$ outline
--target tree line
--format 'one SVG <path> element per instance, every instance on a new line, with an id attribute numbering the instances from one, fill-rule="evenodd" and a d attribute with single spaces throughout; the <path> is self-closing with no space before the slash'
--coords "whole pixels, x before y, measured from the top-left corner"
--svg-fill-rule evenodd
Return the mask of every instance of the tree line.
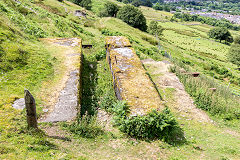
<path id="1" fill-rule="evenodd" d="M 183 21 L 196 21 L 206 24 L 213 26 L 219 27 L 223 27 L 234 30 L 240 30 L 240 26 L 232 24 L 231 22 L 225 19 L 217 19 L 209 17 L 206 17 L 198 15 L 193 15 L 185 13 L 175 13 L 172 19 L 173 20 L 175 20 L 175 18 L 179 19 Z"/>

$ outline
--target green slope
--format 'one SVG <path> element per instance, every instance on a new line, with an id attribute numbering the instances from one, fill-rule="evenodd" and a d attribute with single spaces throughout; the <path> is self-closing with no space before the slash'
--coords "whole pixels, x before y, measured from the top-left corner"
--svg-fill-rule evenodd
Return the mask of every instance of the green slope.
<path id="1" fill-rule="evenodd" d="M 23 97 L 23 93 L 24 88 L 30 89 L 36 98 L 37 102 L 38 113 L 41 114 L 42 99 L 40 97 L 42 87 L 42 83 L 59 78 L 54 73 L 56 67 L 60 67 L 62 62 L 60 58 L 53 56 L 55 52 L 60 52 L 55 48 L 50 48 L 37 38 L 56 37 L 81 37 L 84 44 L 93 44 L 93 49 L 83 51 L 85 57 L 84 62 L 85 71 L 83 80 L 85 84 L 85 94 L 84 103 L 86 107 L 94 110 L 98 107 L 106 108 L 112 105 L 116 99 L 113 92 L 111 79 L 107 64 L 104 58 L 104 37 L 110 35 L 123 35 L 129 38 L 141 59 L 152 58 L 156 60 L 161 60 L 165 59 L 157 50 L 155 37 L 129 26 L 125 23 L 118 19 L 112 18 L 99 18 L 96 16 L 103 6 L 109 0 L 93 0 L 93 6 L 92 11 L 88 11 L 70 2 L 66 1 L 62 3 L 55 0 L 19 0 L 21 3 L 11 0 L 0 0 L 0 7 L 0 118 L 0 159 L 118 159 L 225 159 L 239 159 L 240 155 L 239 150 L 239 130 L 231 126 L 227 126 L 218 120 L 216 124 L 205 125 L 194 121 L 189 121 L 185 119 L 178 120 L 182 127 L 186 135 L 187 142 L 183 144 L 170 145 L 158 140 L 150 142 L 132 139 L 118 131 L 118 129 L 111 127 L 105 130 L 104 134 L 92 139 L 84 138 L 66 131 L 60 131 L 57 137 L 49 137 L 44 132 L 38 133 L 26 130 L 25 111 L 17 111 L 11 107 L 12 102 L 19 97 Z M 183 42 L 198 42 L 192 34 L 199 36 L 201 39 L 198 45 L 205 46 L 213 54 L 217 54 L 218 58 L 211 61 L 234 68 L 235 67 L 225 61 L 225 52 L 228 46 L 213 42 L 214 46 L 207 46 L 209 41 L 206 37 L 208 26 L 201 25 L 195 27 L 168 22 L 160 24 L 166 28 L 161 43 L 162 47 L 173 54 L 177 58 L 183 58 L 200 65 L 192 66 L 197 70 L 205 71 L 202 66 L 203 62 L 196 58 L 196 54 L 203 52 L 202 49 L 196 50 L 193 55 L 190 52 L 192 48 L 184 46 Z M 164 12 L 156 12 L 151 18 L 151 9 L 142 6 L 142 9 L 147 18 L 168 20 L 171 15 Z M 43 131 L 54 126 L 55 132 L 61 129 L 62 124 L 41 124 L 40 127 Z M 88 19 L 81 18 L 74 16 L 74 10 L 84 10 L 87 14 Z M 89 81 L 90 74 L 94 74 L 95 80 Z M 175 116 L 180 119 L 180 116 L 173 110 Z M 125 4 L 113 1 L 121 6 Z M 221 46 L 219 52 L 215 47 Z M 225 131 L 228 131 L 237 134 L 230 134 Z M 94 64 L 94 68 L 88 67 Z M 61 140 L 61 136 L 67 138 Z M 175 40 L 173 45 L 172 37 Z M 208 62 L 208 57 L 204 59 Z"/>

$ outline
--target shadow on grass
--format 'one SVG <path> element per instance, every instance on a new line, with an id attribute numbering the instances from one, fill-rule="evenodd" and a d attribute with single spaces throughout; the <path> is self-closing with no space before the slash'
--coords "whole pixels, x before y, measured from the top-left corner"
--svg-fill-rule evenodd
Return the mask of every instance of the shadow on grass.
<path id="1" fill-rule="evenodd" d="M 59 140 L 71 142 L 71 139 L 67 137 L 55 136 L 48 136 L 49 138 L 58 139 Z"/>
<path id="2" fill-rule="evenodd" d="M 99 97 L 96 96 L 97 81 L 98 76 L 97 69 L 97 60 L 95 59 L 94 50 L 89 49 L 85 49 L 84 52 L 86 56 L 83 55 L 82 62 L 81 83 L 82 81 L 82 92 L 80 102 L 81 106 L 80 111 L 77 118 L 75 122 L 70 125 L 64 125 L 65 128 L 68 128 L 68 130 L 78 136 L 86 138 L 95 138 L 99 135 L 103 134 L 104 132 L 102 127 L 98 122 L 96 118 L 96 115 L 98 107 L 99 106 L 98 101 Z"/>
<path id="3" fill-rule="evenodd" d="M 173 131 L 169 133 L 169 135 L 163 140 L 167 143 L 173 146 L 180 146 L 184 145 L 189 143 L 188 142 L 185 137 L 184 134 L 184 132 L 182 128 L 178 127 L 174 127 Z"/>
<path id="4" fill-rule="evenodd" d="M 83 60 L 82 77 L 82 92 L 81 105 L 80 114 L 78 118 L 78 119 L 87 113 L 87 115 L 93 115 L 97 112 L 96 111 L 98 105 L 97 102 L 97 98 L 95 95 L 96 86 L 97 76 L 97 70 L 96 72 L 97 66 L 97 62 L 92 62 L 88 60 L 83 56 Z"/>
<path id="5" fill-rule="evenodd" d="M 23 129 L 26 130 L 21 133 L 25 135 L 29 135 L 32 137 L 28 140 L 28 145 L 26 149 L 29 151 L 44 152 L 46 152 L 50 150 L 57 150 L 58 148 L 59 147 L 46 139 L 50 136 L 47 136 L 45 133 L 45 132 L 40 129 L 35 129 L 29 128 L 31 129 Z"/>

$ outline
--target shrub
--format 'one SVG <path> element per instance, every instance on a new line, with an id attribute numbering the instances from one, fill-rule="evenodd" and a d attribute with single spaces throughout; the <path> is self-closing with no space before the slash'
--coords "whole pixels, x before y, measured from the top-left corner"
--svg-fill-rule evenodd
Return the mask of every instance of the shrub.
<path id="1" fill-rule="evenodd" d="M 92 6 L 92 1 L 90 0 L 72 0 L 73 2 L 74 3 L 78 5 L 87 9 L 87 10 L 91 10 Z"/>
<path id="2" fill-rule="evenodd" d="M 233 42 L 233 38 L 231 34 L 226 28 L 218 27 L 216 28 L 214 28 L 210 30 L 208 34 L 210 38 L 217 39 L 215 40 L 220 40 L 220 42 L 223 40 L 225 40 L 225 42 L 231 43 Z"/>
<path id="3" fill-rule="evenodd" d="M 117 4 L 110 2 L 104 4 L 104 8 L 100 13 L 100 17 L 116 17 L 117 13 L 119 10 L 119 6 Z"/>
<path id="4" fill-rule="evenodd" d="M 101 51 L 96 54 L 96 57 L 97 61 L 102 60 L 106 58 L 106 51 L 104 50 Z"/>
<path id="5" fill-rule="evenodd" d="M 141 4 L 142 3 L 138 0 L 133 0 L 131 4 L 136 7 L 139 7 Z"/>
<path id="6" fill-rule="evenodd" d="M 148 27 L 148 32 L 153 35 L 160 36 L 162 35 L 163 29 L 160 25 L 159 26 L 157 21 L 151 21 Z"/>
<path id="7" fill-rule="evenodd" d="M 137 8 L 131 5 L 127 5 L 123 7 L 119 10 L 119 11 L 117 15 L 117 19 L 118 18 L 125 22 L 131 26 L 139 29 L 143 31 L 146 31 L 147 30 L 146 19 L 141 11 Z"/>
<path id="8" fill-rule="evenodd" d="M 143 34 L 142 39 L 148 42 L 153 45 L 158 45 L 158 41 L 154 38 L 146 35 L 144 35 Z"/>
<path id="9" fill-rule="evenodd" d="M 103 35 L 110 36 L 122 36 L 123 34 L 117 31 L 115 32 L 116 31 L 111 31 L 108 29 L 105 28 L 101 30 L 101 32 Z"/>
<path id="10" fill-rule="evenodd" d="M 156 111 L 154 110 L 146 115 L 142 116 L 138 115 L 139 116 L 128 116 L 129 114 L 129 108 L 124 101 L 120 101 L 116 103 L 115 103 L 113 108 L 115 124 L 118 126 L 121 131 L 127 134 L 132 137 L 143 139 L 154 139 L 156 138 L 164 140 L 168 142 L 169 142 L 169 140 L 174 138 L 174 134 L 175 129 L 179 128 L 176 120 L 167 107 L 161 112 Z"/>

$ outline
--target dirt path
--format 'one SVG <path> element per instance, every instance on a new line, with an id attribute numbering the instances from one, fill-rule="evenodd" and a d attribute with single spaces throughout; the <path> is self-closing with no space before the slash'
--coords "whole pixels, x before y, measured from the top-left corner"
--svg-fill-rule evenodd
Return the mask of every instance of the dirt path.
<path id="1" fill-rule="evenodd" d="M 75 48 L 79 47 L 80 48 L 79 44 L 80 40 L 76 38 L 71 38 L 67 39 L 45 39 L 43 40 L 50 44 L 54 47 L 62 47 L 63 52 L 58 56 L 62 56 L 63 62 L 63 67 L 62 75 L 56 84 L 52 87 L 43 89 L 43 95 L 46 91 L 47 95 L 44 97 L 48 107 L 49 112 L 38 121 L 43 122 L 52 122 L 65 121 L 72 120 L 77 114 L 78 97 L 79 75 L 79 65 L 76 64 L 80 62 L 80 50 Z"/>
<path id="2" fill-rule="evenodd" d="M 147 69 L 154 78 L 153 79 L 157 86 L 165 91 L 168 88 L 176 89 L 173 95 L 174 102 L 172 102 L 173 105 L 176 110 L 183 116 L 188 116 L 186 117 L 190 119 L 188 120 L 194 119 L 200 122 L 212 122 L 212 121 L 207 114 L 203 111 L 195 107 L 193 99 L 188 95 L 188 94 L 185 90 L 183 85 L 179 80 L 177 76 L 173 73 L 169 72 L 169 68 L 171 64 L 167 61 L 161 61 L 157 62 L 150 59 L 148 59 L 142 61 L 144 65 L 145 65 Z M 163 98 L 166 100 L 165 95 Z"/>

